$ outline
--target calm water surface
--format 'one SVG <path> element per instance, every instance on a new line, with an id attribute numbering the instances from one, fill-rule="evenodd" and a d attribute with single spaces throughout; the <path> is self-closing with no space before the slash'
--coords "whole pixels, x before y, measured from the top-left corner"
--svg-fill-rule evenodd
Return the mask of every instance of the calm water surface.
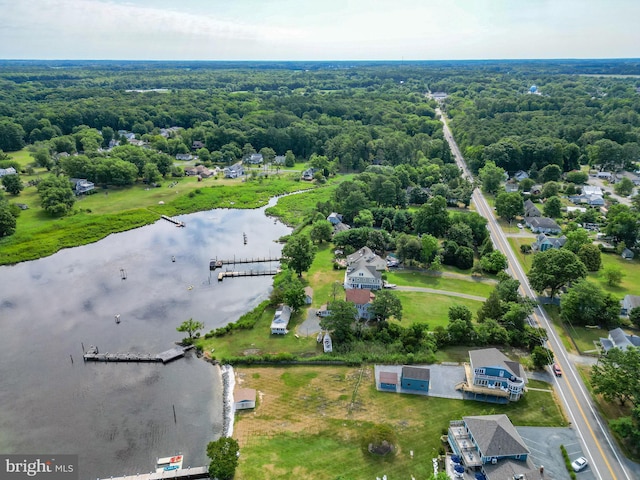
<path id="1" fill-rule="evenodd" d="M 221 381 L 214 367 L 192 355 L 169 364 L 83 363 L 82 346 L 97 345 L 101 352 L 131 352 L 158 353 L 172 347 L 182 336 L 175 327 L 190 317 L 205 323 L 205 331 L 228 324 L 267 297 L 272 277 L 235 278 L 219 283 L 208 267 L 211 258 L 279 255 L 282 247 L 273 240 L 290 232 L 287 227 L 264 216 L 264 210 L 215 210 L 178 217 L 188 225 L 183 229 L 163 220 L 149 226 L 107 237 L 98 243 L 59 252 L 51 257 L 0 269 L 0 453 L 79 454 L 81 480 L 152 471 L 156 457 L 183 452 L 187 466 L 206 465 L 205 444 L 220 436 L 222 426 Z M 243 232 L 247 233 L 248 245 L 243 245 Z M 120 324 L 115 323 L 115 314 L 120 314 Z M 121 268 L 128 278 L 121 279 Z M 173 405 L 177 414 L 174 424 Z"/>

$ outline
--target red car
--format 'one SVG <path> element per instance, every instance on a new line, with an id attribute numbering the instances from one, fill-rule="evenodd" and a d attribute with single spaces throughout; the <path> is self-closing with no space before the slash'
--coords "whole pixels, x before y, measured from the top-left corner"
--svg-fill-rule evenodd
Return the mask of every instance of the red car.
<path id="1" fill-rule="evenodd" d="M 562 376 L 562 372 L 560 368 L 557 364 L 554 364 L 552 367 L 553 373 L 554 373 L 556 377 L 558 377 Z"/>

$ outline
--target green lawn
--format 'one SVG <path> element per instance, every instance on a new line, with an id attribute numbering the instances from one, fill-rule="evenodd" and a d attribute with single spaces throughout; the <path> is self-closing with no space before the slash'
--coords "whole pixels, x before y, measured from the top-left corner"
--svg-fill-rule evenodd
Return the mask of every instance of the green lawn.
<path id="1" fill-rule="evenodd" d="M 448 315 L 449 307 L 453 305 L 465 305 L 475 314 L 482 304 L 482 302 L 457 297 L 418 292 L 394 291 L 394 294 L 401 300 L 403 308 L 403 317 L 400 323 L 404 328 L 415 323 L 426 323 L 431 330 L 437 326 L 447 327 L 448 323 Z"/>
<path id="2" fill-rule="evenodd" d="M 326 202 L 330 200 L 337 186 L 338 182 L 333 182 L 310 191 L 280 198 L 275 206 L 267 208 L 266 214 L 276 216 L 288 225 L 295 227 L 299 225 L 303 220 L 316 211 L 316 206 L 318 202 Z"/>
<path id="3" fill-rule="evenodd" d="M 344 299 L 344 290 L 343 286 L 345 270 L 334 270 L 332 267 L 334 258 L 332 245 L 327 243 L 319 245 L 312 265 L 309 271 L 303 277 L 314 290 L 312 307 L 317 308 L 331 300 L 332 301 L 333 285 L 337 282 L 341 285 L 337 291 L 336 299 Z"/>
<path id="4" fill-rule="evenodd" d="M 520 247 L 521 245 L 526 244 L 530 245 L 533 243 L 534 239 L 518 237 L 508 237 L 507 239 L 515 255 L 523 269 L 525 273 L 529 273 L 533 259 L 533 253 L 527 254 L 526 255 L 521 252 Z"/>
<path id="5" fill-rule="evenodd" d="M 261 391 L 261 399 L 255 411 L 237 416 L 234 436 L 238 436 L 242 453 L 235 478 L 239 480 L 289 478 L 322 479 L 353 478 L 374 478 L 386 475 L 390 478 L 426 478 L 433 472 L 431 459 L 437 456 L 443 445 L 439 437 L 445 433 L 450 421 L 472 415 L 507 414 L 515 425 L 540 426 L 566 426 L 567 423 L 551 392 L 528 391 L 520 402 L 504 405 L 382 392 L 376 391 L 371 366 L 361 370 L 347 367 L 291 367 L 286 369 L 249 368 L 236 370 L 243 379 L 243 385 Z M 398 447 L 395 455 L 379 458 L 364 452 L 360 445 L 363 434 L 373 424 L 387 424 L 396 432 Z M 308 380 L 294 384 L 285 380 L 286 370 Z M 551 385 L 533 383 L 537 388 L 552 389 Z M 311 368 L 317 375 L 304 375 Z"/>
<path id="6" fill-rule="evenodd" d="M 627 294 L 637 295 L 639 293 L 640 281 L 640 260 L 636 259 L 632 260 L 625 260 L 620 255 L 613 253 L 601 253 L 602 264 L 600 272 L 596 272 L 588 274 L 588 279 L 598 284 L 606 291 L 621 299 Z M 621 285 L 617 287 L 610 287 L 602 277 L 601 272 L 606 266 L 614 266 L 620 269 L 624 274 Z"/>
<path id="7" fill-rule="evenodd" d="M 474 278 L 468 275 L 468 280 L 431 275 L 424 272 L 408 271 L 400 271 L 396 270 L 387 272 L 387 281 L 398 285 L 429 288 L 464 293 L 477 296 L 488 297 L 494 288 L 494 283 L 474 279 Z"/>

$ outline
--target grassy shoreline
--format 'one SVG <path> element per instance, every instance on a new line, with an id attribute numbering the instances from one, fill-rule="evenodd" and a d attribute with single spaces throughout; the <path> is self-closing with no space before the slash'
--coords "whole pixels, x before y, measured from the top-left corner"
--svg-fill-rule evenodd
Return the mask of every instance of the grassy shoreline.
<path id="1" fill-rule="evenodd" d="M 0 239 L 0 265 L 8 265 L 49 256 L 65 248 L 70 248 L 96 242 L 111 234 L 129 230 L 153 223 L 163 215 L 173 216 L 218 208 L 234 208 L 247 209 L 263 207 L 273 197 L 309 188 L 309 184 L 291 178 L 269 178 L 261 181 L 237 182 L 204 186 L 188 179 L 182 182 L 180 192 L 163 188 L 146 191 L 140 186 L 119 190 L 108 190 L 109 195 L 96 194 L 82 199 L 75 204 L 73 214 L 59 218 L 49 217 L 39 209 L 33 208 L 21 213 L 15 235 Z M 32 206 L 40 206 L 34 187 L 33 191 L 11 199 L 20 202 L 29 199 Z M 115 211 L 109 206 L 115 203 L 121 206 L 120 210 Z M 165 204 L 159 204 L 158 195 L 163 195 L 167 200 L 161 200 Z M 170 198 L 169 193 L 175 194 Z"/>

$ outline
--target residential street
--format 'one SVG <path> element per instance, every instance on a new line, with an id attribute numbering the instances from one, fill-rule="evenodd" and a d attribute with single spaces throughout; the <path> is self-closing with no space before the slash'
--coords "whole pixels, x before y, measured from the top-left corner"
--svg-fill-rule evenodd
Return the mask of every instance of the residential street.
<path id="1" fill-rule="evenodd" d="M 608 429 L 605 422 L 600 416 L 592 402 L 591 398 L 567 352 L 564 348 L 549 319 L 543 309 L 537 306 L 533 315 L 534 323 L 546 329 L 549 339 L 546 346 L 551 349 L 564 373 L 562 377 L 553 377 L 553 382 L 561 399 L 569 419 L 576 433 L 595 478 L 602 480 L 630 480 L 640 478 L 640 466 L 626 459 L 619 450 Z M 506 255 L 509 263 L 508 271 L 512 276 L 520 281 L 523 294 L 534 299 L 538 298 L 530 287 L 526 276 L 511 249 L 504 233 L 493 215 L 493 211 L 480 191 L 476 189 L 473 195 L 473 200 L 479 213 L 487 218 L 490 234 L 496 248 Z M 449 144 L 458 164 L 468 178 L 472 179 L 459 149 L 453 138 L 441 111 L 437 108 L 444 125 L 444 135 Z"/>

